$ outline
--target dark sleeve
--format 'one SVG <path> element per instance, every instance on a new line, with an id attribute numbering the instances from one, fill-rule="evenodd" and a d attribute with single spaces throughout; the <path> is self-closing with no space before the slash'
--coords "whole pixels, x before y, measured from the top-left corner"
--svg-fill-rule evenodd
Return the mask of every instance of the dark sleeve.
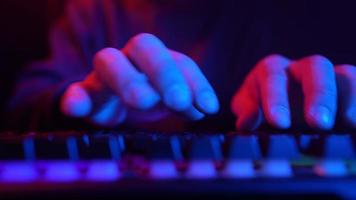
<path id="1" fill-rule="evenodd" d="M 50 57 L 43 61 L 35 62 L 27 66 L 18 78 L 16 87 L 7 107 L 7 119 L 10 127 L 23 130 L 54 129 L 71 127 L 74 124 L 78 124 L 75 120 L 66 118 L 59 113 L 59 100 L 68 85 L 77 81 L 83 80 L 92 68 L 91 63 L 91 59 L 95 52 L 107 45 L 104 32 L 105 28 L 103 22 L 104 18 L 101 14 L 100 9 L 102 8 L 101 1 L 91 0 L 70 0 L 67 5 L 65 13 L 56 23 L 51 30 L 49 40 L 51 51 Z"/>

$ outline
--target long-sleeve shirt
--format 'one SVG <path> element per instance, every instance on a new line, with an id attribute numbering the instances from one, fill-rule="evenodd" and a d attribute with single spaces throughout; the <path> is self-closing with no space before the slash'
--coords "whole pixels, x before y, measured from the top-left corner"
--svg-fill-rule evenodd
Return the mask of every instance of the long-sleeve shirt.
<path id="1" fill-rule="evenodd" d="M 126 42 L 133 36 L 139 33 L 146 32 L 154 34 L 164 42 L 168 48 L 185 53 L 196 61 L 217 92 L 222 108 L 219 114 L 206 120 L 205 124 L 213 124 L 219 127 L 232 128 L 234 118 L 230 111 L 230 99 L 243 81 L 246 75 L 258 60 L 269 54 L 278 53 L 295 58 L 312 54 L 324 54 L 340 62 L 353 62 L 355 53 L 352 36 L 356 32 L 353 28 L 346 30 L 342 27 L 350 27 L 350 23 L 344 20 L 352 17 L 351 12 L 322 1 L 283 1 L 279 0 L 267 1 L 246 1 L 226 0 L 220 1 L 192 0 L 174 0 L 170 1 L 150 0 L 69 0 L 63 15 L 53 26 L 50 33 L 50 40 L 51 54 L 48 59 L 30 64 L 19 78 L 15 93 L 8 105 L 9 120 L 20 129 L 52 129 L 78 127 L 89 127 L 83 121 L 68 118 L 62 115 L 59 110 L 59 100 L 68 85 L 76 81 L 83 80 L 93 67 L 92 60 L 95 53 L 105 47 L 123 48 Z M 336 21 L 331 15 L 331 11 L 338 16 Z M 196 124 L 202 125 L 204 121 Z"/>

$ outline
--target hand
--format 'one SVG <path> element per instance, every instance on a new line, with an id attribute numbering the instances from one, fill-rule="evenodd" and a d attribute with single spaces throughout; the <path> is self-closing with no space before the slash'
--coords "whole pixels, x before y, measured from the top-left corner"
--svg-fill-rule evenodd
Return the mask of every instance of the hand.
<path id="1" fill-rule="evenodd" d="M 292 119 L 291 110 L 298 110 L 298 108 L 292 109 L 299 103 L 290 103 L 298 97 L 295 93 L 295 87 L 292 87 L 293 83 L 299 84 L 302 91 L 303 107 L 304 122 L 312 128 L 327 130 L 333 128 L 338 115 L 338 121 L 351 128 L 356 128 L 356 67 L 349 65 L 344 65 L 334 66 L 327 58 L 316 55 L 293 61 L 279 55 L 272 55 L 261 60 L 248 76 L 239 90 L 234 97 L 231 104 L 232 110 L 237 117 L 236 125 L 237 129 L 253 130 L 257 128 L 265 121 L 276 128 L 285 129 L 290 127 L 292 123 L 297 125 L 302 123 L 295 118 Z"/>
<path id="2" fill-rule="evenodd" d="M 218 100 L 213 89 L 194 61 L 184 54 L 170 50 L 156 37 L 150 34 L 139 34 L 131 39 L 122 50 L 107 48 L 98 52 L 94 58 L 92 71 L 85 80 L 71 84 L 67 89 L 61 99 L 60 104 L 61 111 L 67 116 L 87 119 L 94 124 L 106 127 L 112 127 L 124 122 L 143 123 L 162 120 L 173 113 L 179 113 L 183 114 L 190 119 L 197 120 L 202 118 L 207 114 L 212 114 L 217 112 L 219 108 Z"/>

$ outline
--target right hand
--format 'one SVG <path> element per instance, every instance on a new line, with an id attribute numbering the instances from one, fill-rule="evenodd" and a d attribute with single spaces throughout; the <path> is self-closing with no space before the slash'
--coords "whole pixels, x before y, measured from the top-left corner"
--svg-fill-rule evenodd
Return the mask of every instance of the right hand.
<path id="1" fill-rule="evenodd" d="M 181 113 L 189 119 L 197 120 L 202 118 L 207 114 L 215 114 L 219 109 L 219 105 L 217 97 L 212 87 L 195 62 L 187 56 L 181 53 L 170 50 L 156 37 L 150 34 L 143 33 L 132 38 L 123 49 L 106 48 L 98 52 L 94 58 L 92 72 L 82 81 L 71 84 L 64 93 L 60 101 L 60 111 L 69 117 L 84 118 L 97 125 L 105 127 L 113 127 L 125 122 L 134 123 L 146 123 L 157 122 L 170 116 L 174 113 Z"/>

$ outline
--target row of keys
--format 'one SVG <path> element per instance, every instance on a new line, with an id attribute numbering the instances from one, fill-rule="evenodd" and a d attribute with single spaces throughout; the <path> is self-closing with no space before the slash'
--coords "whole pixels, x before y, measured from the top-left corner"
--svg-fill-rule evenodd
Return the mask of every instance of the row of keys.
<path id="1" fill-rule="evenodd" d="M 212 162 L 206 161 L 196 161 L 189 163 L 184 170 L 180 169 L 176 163 L 167 160 L 153 161 L 146 165 L 146 170 L 143 171 L 138 168 L 125 168 L 121 162 L 113 161 L 104 161 L 97 160 L 82 162 L 57 161 L 23 162 L 24 161 L 4 162 L 0 163 L 0 183 L 3 182 L 25 183 L 30 182 L 69 182 L 78 181 L 101 182 L 108 182 L 124 179 L 151 179 L 156 180 L 179 179 L 217 179 L 221 178 L 226 179 L 275 178 L 312 177 L 343 177 L 356 175 L 355 173 L 356 163 L 348 164 L 341 161 L 332 160 L 326 160 L 320 161 L 311 168 L 301 168 L 294 166 L 286 160 L 267 160 L 257 163 L 247 160 L 232 160 L 228 162 L 221 168 L 217 168 Z"/>
<path id="2" fill-rule="evenodd" d="M 57 159 L 81 160 L 100 159 L 119 160 L 127 155 L 139 155 L 148 159 L 155 159 L 188 160 L 193 159 L 204 160 L 208 159 L 218 161 L 226 159 L 242 159 L 257 160 L 266 158 L 271 159 L 281 159 L 296 160 L 303 156 L 307 156 L 315 158 L 336 159 L 340 159 L 351 160 L 356 158 L 353 140 L 350 135 L 330 135 L 326 136 L 312 135 L 302 135 L 298 136 L 282 135 L 268 135 L 260 136 L 252 135 L 248 136 L 234 135 L 207 135 L 203 136 L 189 135 L 130 134 L 105 134 L 103 135 L 57 138 L 53 137 L 32 138 L 32 137 L 4 140 L 0 138 L 0 160 L 38 160 Z"/>

